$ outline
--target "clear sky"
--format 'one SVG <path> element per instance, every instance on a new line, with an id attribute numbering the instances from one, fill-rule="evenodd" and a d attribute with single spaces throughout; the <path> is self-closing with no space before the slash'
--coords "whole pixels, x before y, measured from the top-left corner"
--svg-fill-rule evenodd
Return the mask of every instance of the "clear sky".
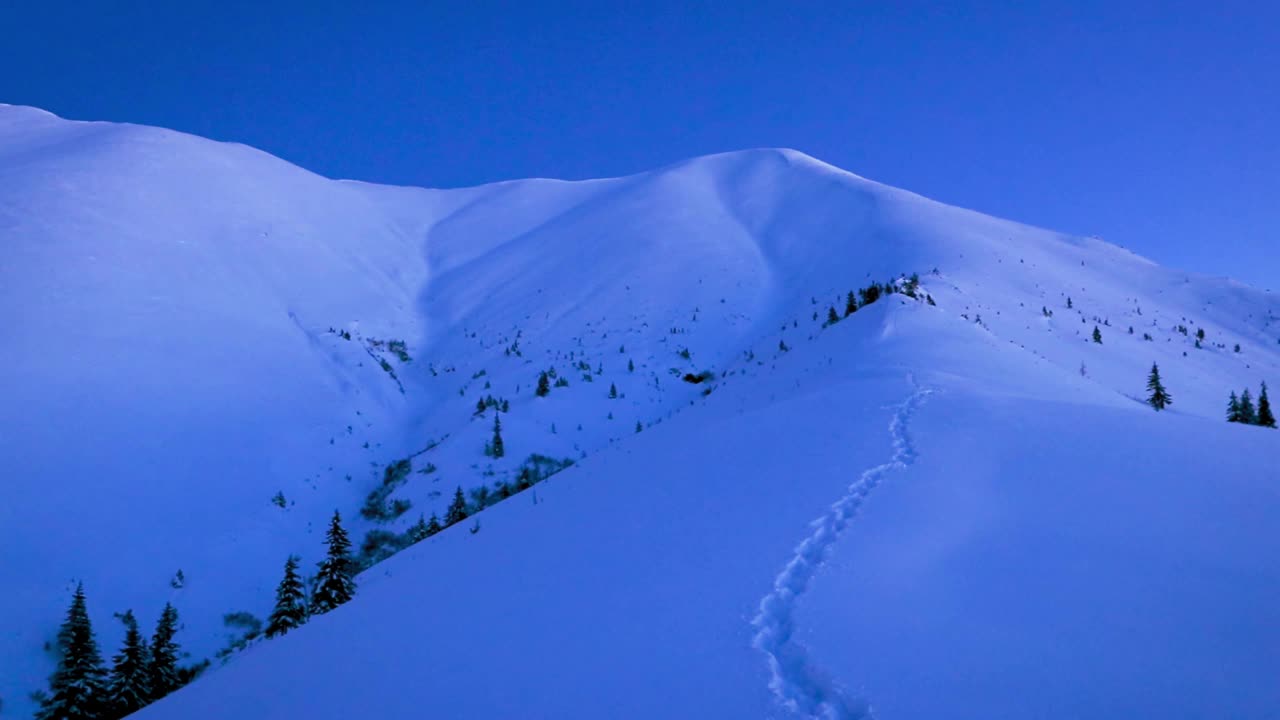
<path id="1" fill-rule="evenodd" d="M 38 106 L 67 117 L 146 123 L 253 145 L 327 176 L 443 188 L 527 176 L 582 178 L 638 172 L 694 155 L 758 146 L 790 146 L 867 177 L 980 211 L 1065 231 L 1101 236 L 1170 265 L 1233 277 L 1280 291 L 1280 15 L 1279 2 L 1158 2 L 1077 0 L 1063 3 L 765 2 L 418 2 L 305 0 L 178 2 L 0 2 L 0 101 Z"/>

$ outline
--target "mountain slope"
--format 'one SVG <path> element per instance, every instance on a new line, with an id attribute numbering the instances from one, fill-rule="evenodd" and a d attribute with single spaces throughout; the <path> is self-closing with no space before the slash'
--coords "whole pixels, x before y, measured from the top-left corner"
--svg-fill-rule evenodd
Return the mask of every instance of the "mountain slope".
<path id="1" fill-rule="evenodd" d="M 1070 391 L 1056 401 L 973 393 L 954 365 L 937 374 L 910 369 L 939 318 L 897 317 L 892 323 L 906 333 L 881 338 L 887 318 L 864 317 L 871 334 L 840 326 L 812 346 L 807 363 L 796 353 L 757 384 L 725 388 L 702 407 L 589 458 L 537 488 L 537 505 L 522 497 L 484 512 L 478 534 L 450 530 L 406 551 L 365 575 L 361 598 L 284 639 L 254 647 L 200 682 L 143 712 L 142 717 L 410 715 L 427 711 L 442 717 L 764 717 L 776 715 L 772 688 L 814 717 L 858 718 L 868 703 L 880 717 L 1078 716 L 1082 712 L 1264 717 L 1280 698 L 1267 672 L 1277 661 L 1269 598 L 1280 588 L 1274 522 L 1280 506 L 1268 460 L 1276 445 L 1266 431 L 1132 409 L 1078 405 Z M 779 603 L 771 584 L 795 557 L 814 557 L 809 522 L 819 518 L 870 470 L 892 459 L 894 407 L 914 393 L 906 373 L 931 392 L 905 422 L 914 457 L 909 466 L 887 470 L 796 601 Z M 977 343 L 950 347 L 1001 370 L 1000 349 Z M 760 628 L 789 633 L 777 644 L 756 637 Z M 1227 476 L 1216 480 L 1220 454 L 1232 458 Z M 881 314 L 934 314 L 917 305 Z M 872 349 L 875 362 L 840 364 Z M 1052 375 L 1022 371 L 1028 385 Z M 769 672 L 771 653 L 782 661 L 778 677 Z"/>
<path id="2" fill-rule="evenodd" d="M 429 698 L 457 717 L 574 717 L 593 707 L 626 716 L 716 717 L 768 712 L 768 657 L 753 645 L 752 617 L 807 528 L 861 473 L 890 459 L 887 409 L 909 395 L 908 373 L 932 392 L 913 424 L 949 411 L 957 424 L 918 438 L 920 462 L 882 481 L 890 496 L 927 469 L 985 493 L 968 510 L 978 519 L 1005 496 L 1042 522 L 1055 480 L 1031 483 L 1025 458 L 1063 428 L 1019 417 L 1070 417 L 1076 430 L 1054 469 L 1093 470 L 1081 493 L 1105 503 L 1104 485 L 1132 478 L 1130 497 L 1157 501 L 1163 515 L 1132 520 L 1156 535 L 1163 517 L 1188 522 L 1185 544 L 1230 521 L 1235 502 L 1275 519 L 1274 434 L 1220 422 L 1226 393 L 1279 376 L 1277 298 L 1230 282 L 1175 272 L 1096 239 L 1073 238 L 949 207 L 839 171 L 793 150 L 756 150 L 699 158 L 633 177 L 581 182 L 526 180 L 447 192 L 326 180 L 257 151 L 152 128 L 66 121 L 29 108 L 0 106 L 0 306 L 18 321 L 0 350 L 6 406 L 0 413 L 0 452 L 11 489 L 0 513 L 0 582 L 19 589 L 0 613 L 1 694 L 12 709 L 51 669 L 41 646 L 54 635 L 72 581 L 84 580 L 102 640 L 113 648 L 120 634 L 109 613 L 132 608 L 146 619 L 171 599 L 185 618 L 182 640 L 198 659 L 225 645 L 222 614 L 243 609 L 264 617 L 285 555 L 318 561 L 322 523 L 339 507 L 359 538 L 375 528 L 401 532 L 421 513 L 441 512 L 453 491 L 513 478 L 532 452 L 579 463 L 529 492 L 483 511 L 475 535 L 455 527 L 365 572 L 359 600 L 281 640 L 254 647 L 149 713 L 191 716 L 199 706 L 266 718 L 313 701 L 316 715 L 351 702 L 394 715 Z M 1196 560 L 1184 582 L 1232 557 L 1250 557 L 1228 594 L 1148 613 L 1152 622 L 1204 623 L 1220 608 L 1261 619 L 1245 589 L 1275 590 L 1274 540 L 1262 523 L 1193 553 L 1175 541 L 1150 551 Z M 830 648 L 864 632 L 821 594 L 855 572 L 820 572 L 796 612 L 815 657 L 832 660 L 829 687 L 877 703 L 902 694 L 892 677 L 873 688 L 864 655 Z M 851 289 L 916 271 L 936 307 L 894 295 L 826 329 L 822 322 Z M 1196 494 L 1165 498 L 1160 480 L 1201 476 L 1229 453 L 1238 466 L 1217 513 L 1191 507 Z M 393 493 L 413 509 L 392 521 L 361 519 L 357 510 L 394 461 L 410 458 L 413 472 Z M 1112 556 L 1119 539 L 1090 524 L 1062 541 L 1096 562 Z M 1159 416 L 1138 403 L 1150 364 L 1158 362 L 1176 403 Z M 502 418 L 507 458 L 483 456 L 497 410 L 474 411 L 487 395 L 510 403 Z M 927 534 L 931 524 L 911 498 L 883 520 Z M 1131 444 L 1177 449 L 1135 473 L 1123 450 Z M 829 547 L 835 563 L 854 554 L 860 519 Z M 535 398 L 538 373 L 552 368 L 570 384 Z M 341 655 L 395 670 L 349 678 Z M 1238 673 L 1240 703 L 1275 699 Z M 995 527 L 981 542 L 1018 542 L 1023 527 Z M 956 581 L 943 567 L 917 581 L 926 590 Z M 332 677 L 296 659 L 333 657 Z M 982 463 L 972 446 L 1023 461 Z M 710 386 L 680 381 L 703 370 L 716 374 Z M 1071 558 L 1048 557 L 1070 580 Z M 1096 447 L 1109 448 L 1097 465 L 1082 464 Z M 536 662 L 554 650 L 564 664 Z"/>

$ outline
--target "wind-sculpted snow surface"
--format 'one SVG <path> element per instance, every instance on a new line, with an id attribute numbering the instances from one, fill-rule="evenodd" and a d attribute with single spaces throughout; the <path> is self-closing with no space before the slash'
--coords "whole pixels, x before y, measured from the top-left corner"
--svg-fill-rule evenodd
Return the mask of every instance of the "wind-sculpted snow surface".
<path id="1" fill-rule="evenodd" d="M 795 607 L 829 557 L 832 548 L 857 515 L 864 501 L 889 473 L 909 465 L 915 460 L 915 451 L 908 432 L 908 426 L 913 413 L 930 391 L 917 385 L 915 391 L 896 408 L 889 426 L 894 452 L 890 460 L 865 471 L 829 509 L 825 514 L 812 523 L 812 532 L 797 546 L 793 557 L 776 579 L 771 592 L 763 598 L 753 622 L 755 647 L 765 654 L 771 671 L 770 687 L 779 702 L 788 709 L 804 717 L 822 720 L 856 720 L 873 716 L 867 703 L 850 695 L 810 660 L 806 648 L 795 639 Z"/>

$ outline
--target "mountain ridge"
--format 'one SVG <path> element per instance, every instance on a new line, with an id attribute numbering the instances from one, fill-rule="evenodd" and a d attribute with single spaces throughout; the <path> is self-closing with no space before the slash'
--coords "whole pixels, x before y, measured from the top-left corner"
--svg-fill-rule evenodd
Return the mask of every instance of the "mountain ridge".
<path id="1" fill-rule="evenodd" d="M 532 453 L 579 463 L 542 487 L 484 510 L 476 536 L 452 529 L 363 574 L 362 583 L 404 572 L 409 593 L 424 593 L 434 572 L 468 573 L 467 591 L 448 603 L 498 610 L 476 580 L 519 560 L 568 582 L 573 573 L 546 556 L 503 550 L 519 542 L 578 559 L 584 571 L 651 598 L 607 557 L 579 553 L 558 526 L 577 528 L 609 548 L 649 541 L 655 554 L 624 553 L 643 568 L 664 557 L 707 602 L 692 609 L 718 633 L 687 636 L 734 669 L 715 688 L 753 687 L 729 704 L 750 715 L 769 708 L 765 663 L 751 651 L 749 618 L 805 527 L 857 472 L 884 460 L 882 406 L 900 401 L 908 372 L 938 393 L 922 412 L 981 424 L 982 413 L 1043 409 L 1084 422 L 1120 412 L 1145 444 L 1202 433 L 1224 447 L 1265 449 L 1266 431 L 1221 423 L 1227 392 L 1280 376 L 1280 301 L 1248 286 L 1164 268 L 1122 248 L 956 208 L 856 176 L 793 150 L 768 148 L 701 156 L 630 176 L 579 181 L 515 180 L 460 189 L 427 189 L 328 179 L 255 149 L 142 126 L 85 123 L 0 106 L 0 307 L 18 319 L 1 345 L 0 453 L 14 482 L 0 512 L 0 547 L 22 549 L 0 566 L 0 584 L 24 589 L 0 612 L 0 693 L 11 707 L 43 682 L 69 578 L 84 580 L 99 636 L 109 650 L 119 641 L 109 613 L 133 607 L 146 622 L 166 600 L 179 606 L 192 659 L 212 656 L 224 643 L 221 615 L 242 610 L 264 615 L 284 556 L 317 559 L 319 528 L 338 507 L 358 538 L 404 530 L 419 513 L 441 512 L 455 485 L 470 490 L 512 477 Z M 292 636 L 237 656 L 207 682 L 249 718 L 263 689 L 225 678 L 296 646 L 330 658 L 339 648 L 317 634 L 335 627 L 334 642 L 354 642 L 346 616 L 403 618 L 401 603 L 380 590 L 375 605 L 343 608 Z M 714 535 L 762 528 L 729 574 L 676 561 L 691 538 L 665 527 L 659 508 L 693 484 L 700 504 L 735 522 L 681 510 L 678 517 L 702 543 L 730 552 Z M 1012 427 L 946 429 L 935 424 L 917 439 L 924 451 L 965 463 L 952 435 L 969 431 L 1016 457 L 1044 438 Z M 361 503 L 395 462 L 408 457 L 414 474 L 394 495 L 413 507 L 389 522 L 360 518 Z M 973 458 L 957 480 L 995 505 L 1027 468 L 1003 470 Z M 511 585 L 549 623 L 594 595 L 536 585 L 544 594 Z M 846 293 L 919 274 L 919 298 L 894 294 L 845 316 Z M 1142 405 L 1145 375 L 1158 362 L 1176 402 L 1159 416 Z M 488 396 L 510 404 L 502 423 L 510 458 L 490 459 L 481 452 L 492 431 Z M 1108 450 L 1107 475 L 1129 473 L 1112 437 L 1085 436 Z M 541 399 L 532 393 L 540 372 L 553 369 L 569 383 Z M 651 538 L 617 505 L 644 497 Z M 153 711 L 210 700 L 199 683 Z M 623 661 L 602 651 L 584 652 L 578 673 Z M 674 658 L 641 638 L 622 638 L 654 663 Z M 452 707 L 459 716 L 499 716 L 478 698 Z M 693 617 L 665 607 L 647 620 L 685 627 Z M 550 638 L 510 627 L 530 654 Z M 940 492 L 918 475 L 944 471 L 927 459 L 905 475 Z M 427 616 L 407 620 L 424 637 L 444 630 Z M 1259 588 L 1275 584 L 1274 565 L 1258 563 Z M 897 690 L 882 679 L 866 696 L 892 698 Z M 683 716 L 717 717 L 716 707 L 693 704 Z M 737 495 L 722 464 L 757 494 Z M 921 517 L 903 509 L 904 524 L 929 535 Z M 648 674 L 672 693 L 687 681 Z M 1190 446 L 1178 456 L 1198 468 L 1206 463 Z M 908 510 L 928 501 L 887 492 Z M 785 439 L 785 451 L 767 452 L 770 433 Z M 1179 605 L 1153 617 L 1192 618 Z M 555 696 L 537 714 L 569 709 Z M 1265 479 L 1266 465 L 1232 459 Z M 637 472 L 635 446 L 653 454 Z M 458 637 L 445 644 L 484 655 Z M 1241 539 L 1212 548 L 1239 553 Z M 780 482 L 798 467 L 805 482 Z M 1272 540 L 1250 536 L 1258 553 Z M 178 568 L 188 581 L 169 587 Z"/>

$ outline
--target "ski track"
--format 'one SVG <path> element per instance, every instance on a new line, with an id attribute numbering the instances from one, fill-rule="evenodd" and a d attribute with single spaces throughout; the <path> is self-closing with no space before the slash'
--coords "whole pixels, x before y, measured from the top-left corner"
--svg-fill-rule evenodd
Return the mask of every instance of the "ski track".
<path id="1" fill-rule="evenodd" d="M 829 556 L 832 548 L 855 518 L 864 500 L 880 483 L 889 472 L 907 467 L 917 456 L 906 428 L 917 407 L 931 391 L 918 385 L 909 377 L 915 391 L 896 407 L 889 426 L 894 452 L 889 461 L 866 470 L 826 512 L 811 524 L 812 531 L 795 549 L 792 558 L 774 581 L 772 590 L 761 600 L 758 613 L 752 622 L 755 633 L 752 645 L 766 655 L 771 674 L 769 687 L 782 707 L 801 717 L 822 720 L 862 720 L 874 717 L 866 701 L 851 696 L 809 660 L 806 649 L 794 639 L 795 627 L 794 614 L 797 603 Z"/>

